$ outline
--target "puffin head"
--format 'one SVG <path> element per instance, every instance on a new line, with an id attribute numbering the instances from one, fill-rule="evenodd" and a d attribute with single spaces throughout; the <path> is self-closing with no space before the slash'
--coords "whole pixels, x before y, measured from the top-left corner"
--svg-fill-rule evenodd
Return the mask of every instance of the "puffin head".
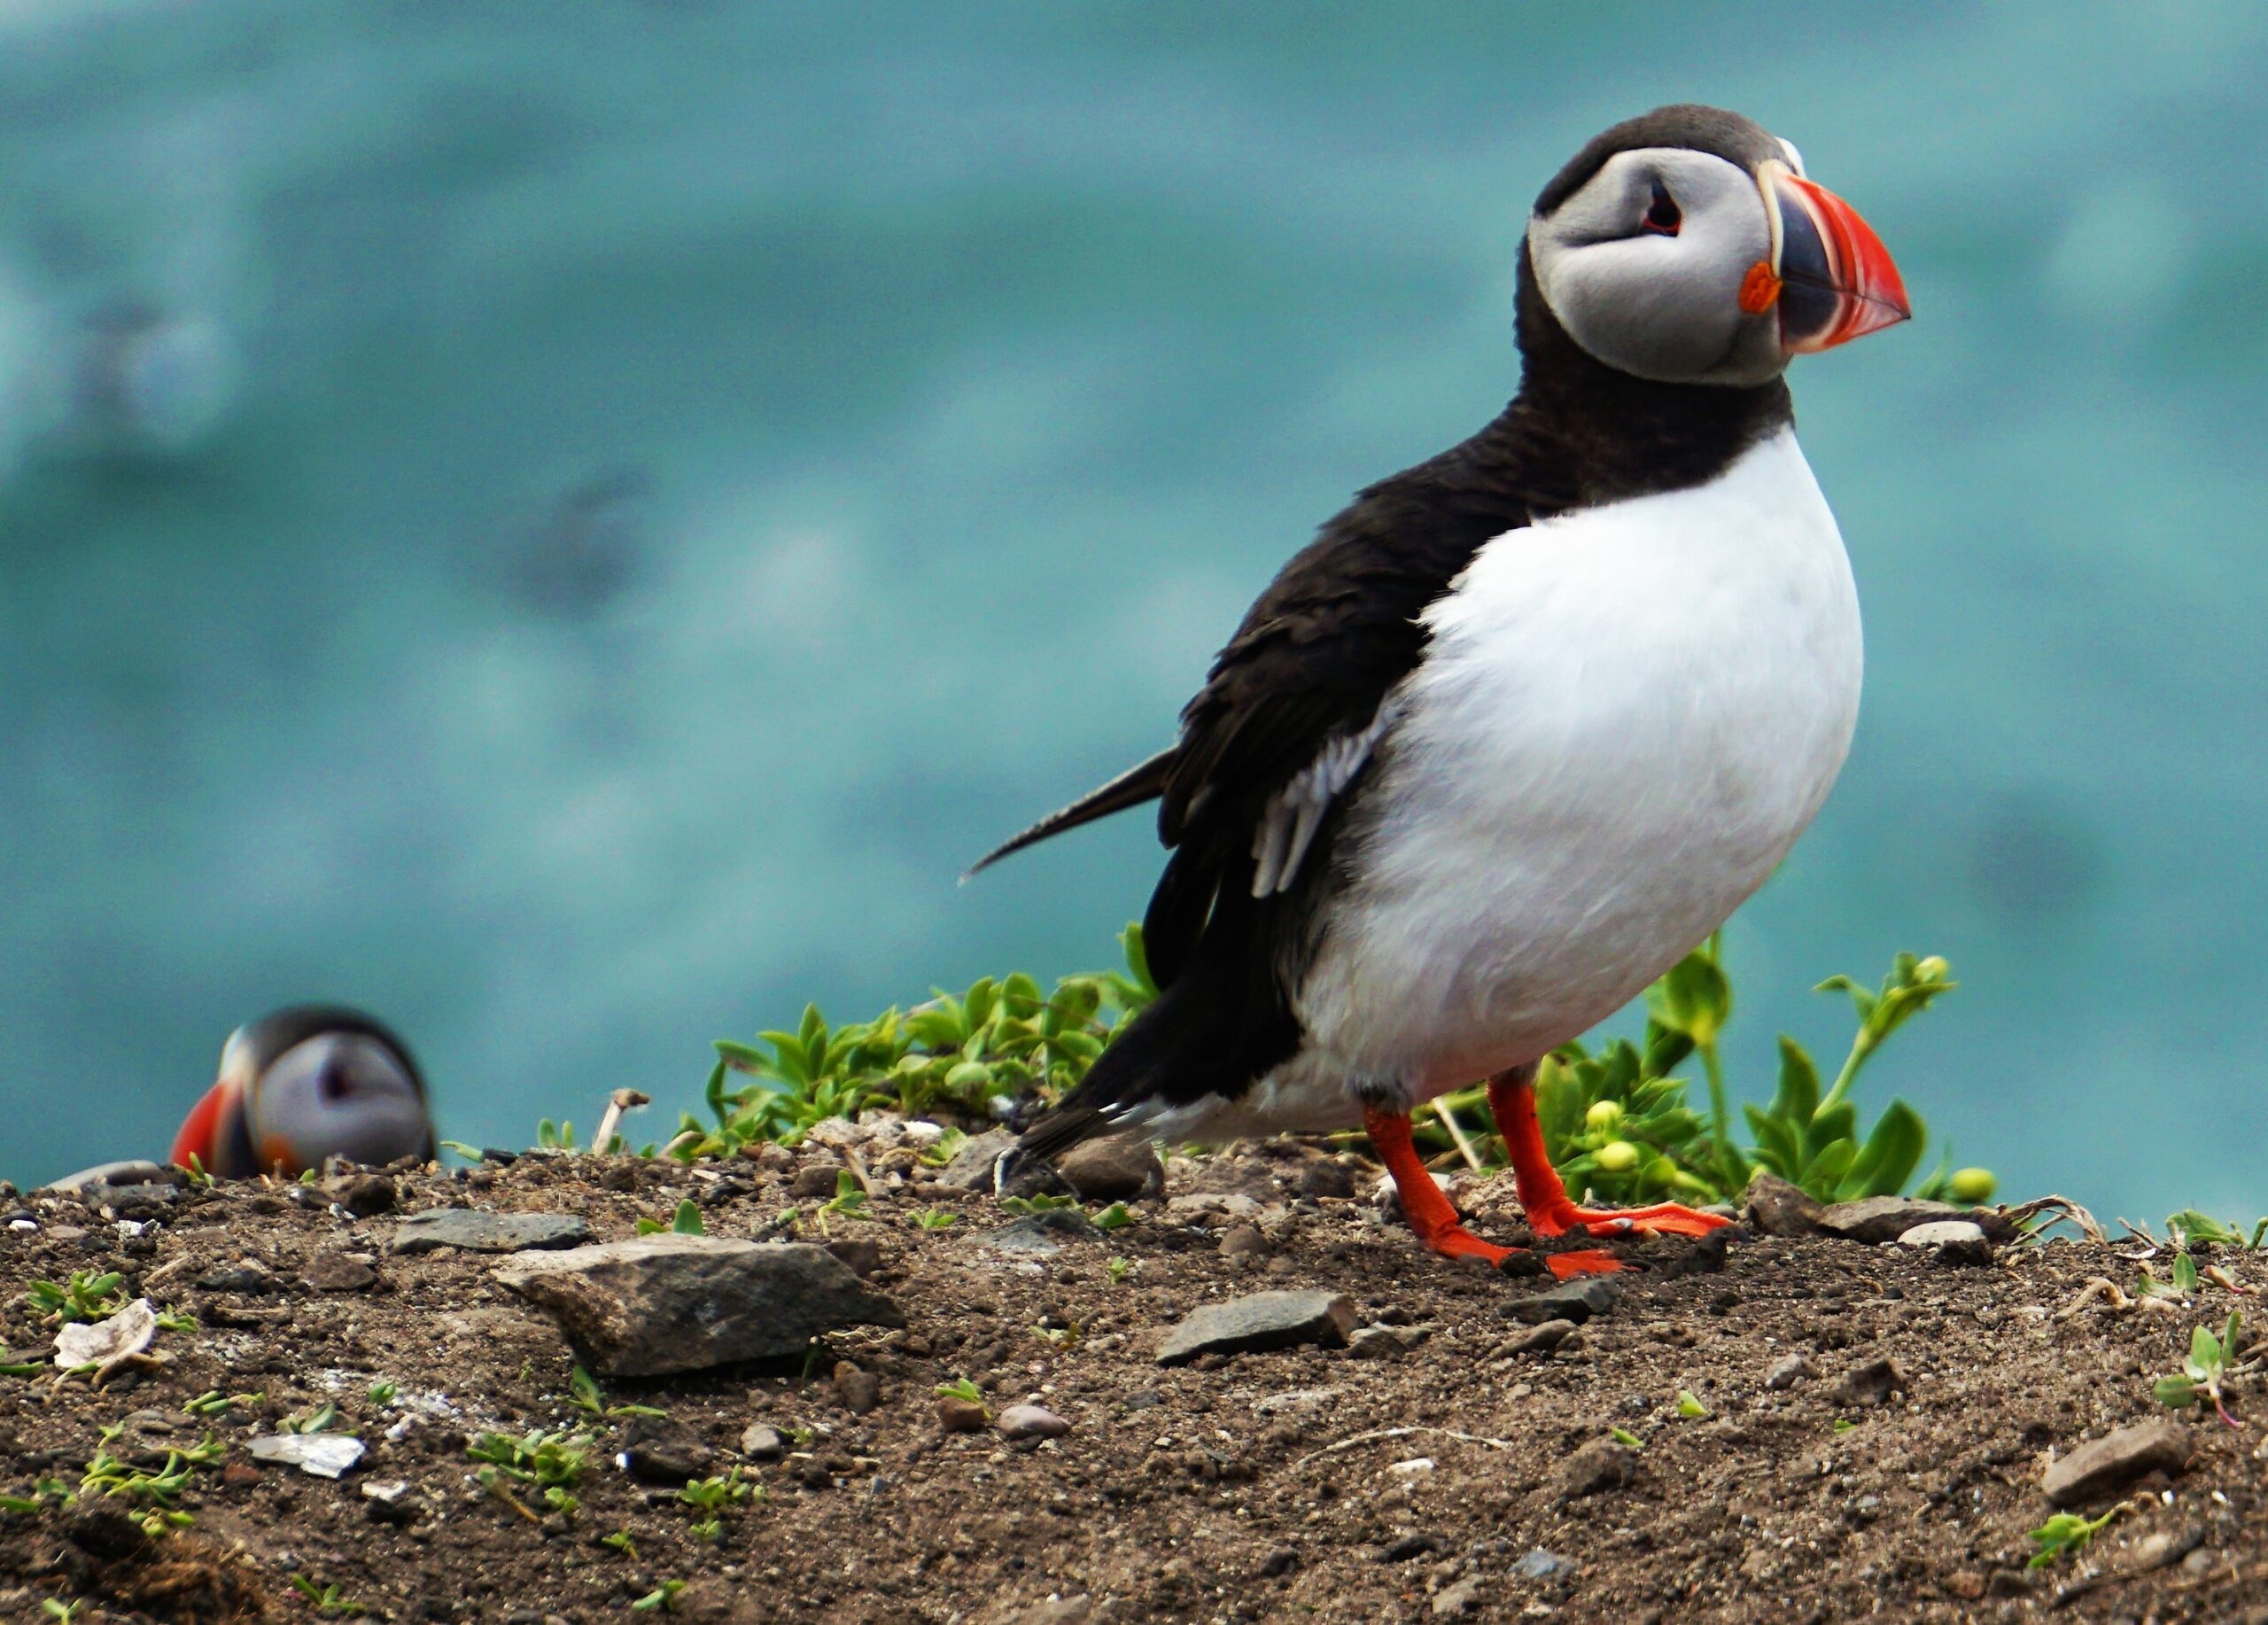
<path id="1" fill-rule="evenodd" d="M 303 1006 L 280 1010 L 237 1030 L 223 1046 L 217 1081 L 183 1124 L 172 1159 L 185 1167 L 192 1152 L 217 1177 L 237 1178 L 276 1172 L 296 1175 L 337 1155 L 357 1163 L 379 1164 L 409 1155 L 430 1158 L 438 1149 L 422 1077 L 407 1047 L 392 1031 L 369 1015 L 342 1007 Z"/>
<path id="2" fill-rule="evenodd" d="M 1526 231 L 1526 271 L 1549 313 L 1580 349 L 1610 369 L 1652 382 L 1745 386 L 1771 383 L 1795 354 L 1826 349 L 1908 318 L 1910 308 L 1897 269 L 1878 237 L 1847 204 L 1806 178 L 1798 150 L 1739 114 L 1695 104 L 1660 108 L 1604 130 L 1565 167 L 1538 198 Z"/>

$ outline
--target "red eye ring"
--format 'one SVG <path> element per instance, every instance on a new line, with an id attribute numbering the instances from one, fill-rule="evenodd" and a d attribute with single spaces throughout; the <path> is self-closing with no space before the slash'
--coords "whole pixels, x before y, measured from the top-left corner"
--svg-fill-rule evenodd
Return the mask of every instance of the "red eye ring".
<path id="1" fill-rule="evenodd" d="M 1653 183 L 1650 204 L 1641 223 L 1642 231 L 1674 237 L 1679 233 L 1682 224 L 1682 214 L 1675 201 L 1658 180 Z"/>

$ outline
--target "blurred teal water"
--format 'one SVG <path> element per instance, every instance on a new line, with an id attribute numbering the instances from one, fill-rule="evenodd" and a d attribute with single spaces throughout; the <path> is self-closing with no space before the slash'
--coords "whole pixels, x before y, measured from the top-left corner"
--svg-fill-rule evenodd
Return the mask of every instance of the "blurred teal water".
<path id="1" fill-rule="evenodd" d="M 1857 562 L 1870 639 L 1867 714 L 1842 788 L 1786 873 L 1733 926 L 1735 1072 L 1762 1094 L 1775 1028 L 1839 1054 L 1845 1015 L 1807 985 L 1836 969 L 1875 976 L 1898 947 L 1947 953 L 1966 987 L 1896 1041 L 1876 1072 L 2020 1193 L 2051 1188 L 2136 1217 L 2192 1201 L 2248 1216 L 2268 1207 L 2268 1108 L 2249 1006 L 2264 954 L 2263 382 L 2268 355 L 2267 12 L 2253 5 L 1863 8 L 1069 5 L 757 8 L 684 0 L 315 7 L 274 0 L 0 0 L 0 1170 L 20 1180 L 164 1145 L 235 1022 L 281 1001 L 342 998 L 398 1022 L 427 1061 L 451 1136 L 523 1144 L 539 1115 L 590 1116 L 617 1085 L 692 1105 L 712 1037 L 782 1022 L 809 997 L 845 1015 L 1012 966 L 1050 973 L 1102 962 L 1155 871 L 1140 817 L 1068 839 L 957 890 L 960 866 L 1021 820 L 1153 748 L 1250 595 L 1348 492 L 1468 432 L 1514 388 L 1509 291 L 1527 200 L 1595 128 L 1668 98 L 1729 104 L 1789 137 L 1891 245 L 1918 308 L 1911 326 L 1797 368 L 1803 437 Z"/>

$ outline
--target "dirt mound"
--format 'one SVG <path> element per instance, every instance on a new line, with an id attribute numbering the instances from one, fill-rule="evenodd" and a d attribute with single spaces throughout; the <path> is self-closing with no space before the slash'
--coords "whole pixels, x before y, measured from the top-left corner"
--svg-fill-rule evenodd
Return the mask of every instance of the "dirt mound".
<path id="1" fill-rule="evenodd" d="M 554 1155 L 455 1174 L 399 1171 L 385 1185 L 136 1189 L 130 1218 L 101 1200 L 29 1198 L 0 1232 L 0 1336 L 25 1364 L 51 1340 L 25 1291 L 82 1272 L 97 1307 L 145 1295 L 169 1320 L 144 1357 L 105 1379 L 0 1376 L 0 1612 L 42 1621 L 43 1598 L 87 1601 L 79 1620 L 223 1621 L 369 1615 L 408 1621 L 590 1621 L 645 1614 L 712 1621 L 1736 1620 L 2196 1619 L 2268 1621 L 2268 1488 L 2258 1435 L 2194 1408 L 2121 1479 L 2117 1463 L 2072 1512 L 2125 1508 L 2081 1552 L 2028 1569 L 2048 1462 L 2122 1427 L 2166 1417 L 2150 1388 L 2243 1298 L 2207 1277 L 2182 1301 L 2117 1306 L 2139 1266 L 2109 1248 L 2063 1241 L 1961 1255 L 1825 1238 L 1623 1248 L 1637 1269 L 1586 1296 L 1427 1258 L 1364 1199 L 1374 1169 L 1289 1143 L 1171 1169 L 1166 1200 L 1136 1203 L 1122 1228 L 944 1188 L 906 1151 L 857 1160 L 872 1193 L 827 1206 L 837 1150 L 699 1165 Z M 906 1322 L 831 1331 L 807 1357 L 643 1380 L 575 1381 L 573 1352 L 548 1313 L 500 1284 L 496 1253 L 389 1251 L 406 1213 L 446 1207 L 579 1217 L 599 1243 L 672 1221 L 688 1201 L 708 1235 L 828 1243 Z M 253 1460 L 249 1442 L 297 1423 L 361 1440 L 361 1461 L 338 1480 Z M 1231 1326 L 1230 1342 L 1161 1365 L 1164 1334 L 1200 1307 L 1263 1292 L 1279 1297 L 1201 1324 Z M 1474 1193 L 1476 1226 L 1501 1239 L 1518 1226 L 1507 1183 Z M 2233 1251 L 2209 1260 L 2242 1288 L 2268 1283 L 2263 1261 Z M 1231 1353 L 1246 1322 L 1281 1346 Z"/>

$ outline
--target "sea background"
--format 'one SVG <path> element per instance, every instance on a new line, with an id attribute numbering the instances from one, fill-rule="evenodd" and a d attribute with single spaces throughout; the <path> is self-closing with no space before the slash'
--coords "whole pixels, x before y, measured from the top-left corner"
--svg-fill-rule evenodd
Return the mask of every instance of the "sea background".
<path id="1" fill-rule="evenodd" d="M 957 886 L 962 865 L 1010 829 L 1155 748 L 1250 595 L 1351 491 L 1471 432 L 1514 389 L 1509 295 L 1528 200 L 1597 128 L 1673 98 L 1734 105 L 1793 141 L 1897 255 L 1917 319 L 1794 369 L 1803 439 L 1853 554 L 1869 639 L 1867 704 L 1852 762 L 1814 833 L 1730 930 L 1736 1085 L 1767 1095 L 1776 1030 L 1838 1058 L 1848 1011 L 1809 987 L 1831 971 L 1875 978 L 1899 948 L 1948 955 L 1963 986 L 1884 1051 L 1865 1096 L 1904 1095 L 2015 1195 L 2062 1190 L 2109 1215 L 2268 1209 L 2260 967 L 2268 960 L 2268 552 L 2262 548 L 2268 328 L 2268 9 L 2242 4 L 1901 7 L 1066 4 L 765 7 L 706 1 L 0 0 L 0 1172 L 22 1182 L 165 1146 L 234 1024 L 284 1001 L 347 999 L 399 1024 L 427 1065 L 447 1136 L 512 1146 L 628 1084 L 655 1094 L 654 1138 L 696 1100 L 713 1038 L 791 1022 L 808 999 L 843 1018 L 1016 967 L 1047 975 L 1108 963 L 1158 865 L 1147 820 L 1131 814 Z"/>

